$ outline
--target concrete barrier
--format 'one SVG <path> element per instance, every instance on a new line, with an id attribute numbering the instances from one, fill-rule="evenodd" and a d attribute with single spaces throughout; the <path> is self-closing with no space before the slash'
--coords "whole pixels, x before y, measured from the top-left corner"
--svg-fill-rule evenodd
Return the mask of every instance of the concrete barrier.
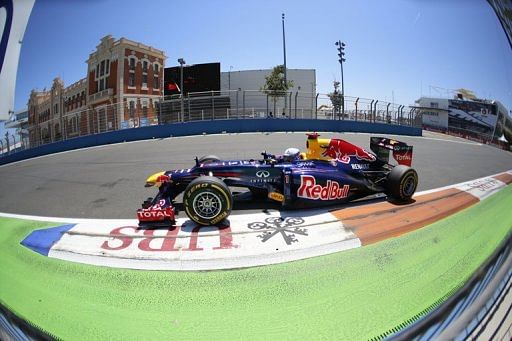
<path id="1" fill-rule="evenodd" d="M 0 157 L 0 165 L 28 159 L 49 154 L 95 146 L 156 138 L 164 138 L 174 136 L 187 136 L 203 134 L 260 132 L 303 131 L 334 132 L 354 132 L 418 136 L 422 135 L 422 128 L 376 123 L 336 120 L 288 119 L 237 119 L 233 120 L 219 120 L 188 122 L 127 129 L 79 137 L 48 144 Z"/>

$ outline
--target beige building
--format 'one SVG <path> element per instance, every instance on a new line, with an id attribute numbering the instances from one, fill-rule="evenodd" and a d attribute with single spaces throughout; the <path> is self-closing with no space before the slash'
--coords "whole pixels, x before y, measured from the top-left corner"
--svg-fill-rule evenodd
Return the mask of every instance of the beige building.
<path id="1" fill-rule="evenodd" d="M 64 139 L 142 125 L 156 124 L 158 120 L 156 104 L 163 95 L 163 72 L 166 58 L 164 52 L 149 46 L 123 38 L 116 40 L 109 35 L 101 39 L 100 43 L 86 61 L 88 66 L 86 77 L 66 87 L 60 78 L 55 78 L 50 91 L 32 91 L 28 102 L 29 124 L 29 135 L 31 146 L 58 141 Z"/>

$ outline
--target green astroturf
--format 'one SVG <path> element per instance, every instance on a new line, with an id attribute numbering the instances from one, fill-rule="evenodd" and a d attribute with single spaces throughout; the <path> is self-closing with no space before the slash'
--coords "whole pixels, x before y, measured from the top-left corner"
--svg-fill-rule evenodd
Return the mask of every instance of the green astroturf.
<path id="1" fill-rule="evenodd" d="M 34 229 L 57 225 L 0 218 L 0 301 L 18 315 L 62 339 L 107 339 L 111 340 L 146 339 L 338 339 L 356 340 L 375 337 L 417 315 L 461 285 L 495 249 L 512 228 L 512 185 L 488 199 L 446 219 L 414 232 L 369 246 L 320 257 L 283 264 L 238 270 L 202 272 L 176 272 L 115 269 L 78 264 L 44 257 L 18 244 Z"/>

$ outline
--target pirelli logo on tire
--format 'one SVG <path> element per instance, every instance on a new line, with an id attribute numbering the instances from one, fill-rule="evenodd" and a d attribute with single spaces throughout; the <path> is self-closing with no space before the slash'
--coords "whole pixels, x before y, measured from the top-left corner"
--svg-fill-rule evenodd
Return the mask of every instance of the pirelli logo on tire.
<path id="1" fill-rule="evenodd" d="M 214 225 L 216 225 L 221 222 L 226 218 L 227 218 L 228 214 L 226 211 L 224 211 L 215 218 L 211 220 L 211 224 Z"/>
<path id="2" fill-rule="evenodd" d="M 186 188 L 183 202 L 186 213 L 191 220 L 201 225 L 217 225 L 227 218 L 231 212 L 233 199 L 230 191 L 227 185 L 221 180 L 215 177 L 209 176 L 201 176 L 192 181 Z"/>

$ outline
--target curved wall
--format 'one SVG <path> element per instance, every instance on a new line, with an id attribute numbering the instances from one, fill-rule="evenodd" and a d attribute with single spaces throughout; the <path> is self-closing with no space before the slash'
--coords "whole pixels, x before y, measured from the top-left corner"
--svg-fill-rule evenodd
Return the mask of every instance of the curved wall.
<path id="1" fill-rule="evenodd" d="M 300 131 L 339 132 L 357 132 L 401 135 L 422 136 L 422 129 L 415 127 L 352 121 L 343 121 L 303 119 L 245 119 L 241 120 L 219 120 L 178 123 L 121 130 L 80 137 L 48 144 L 11 154 L 0 158 L 0 165 L 54 153 L 89 147 L 108 144 L 156 138 L 163 138 L 204 134 L 260 132 Z"/>

